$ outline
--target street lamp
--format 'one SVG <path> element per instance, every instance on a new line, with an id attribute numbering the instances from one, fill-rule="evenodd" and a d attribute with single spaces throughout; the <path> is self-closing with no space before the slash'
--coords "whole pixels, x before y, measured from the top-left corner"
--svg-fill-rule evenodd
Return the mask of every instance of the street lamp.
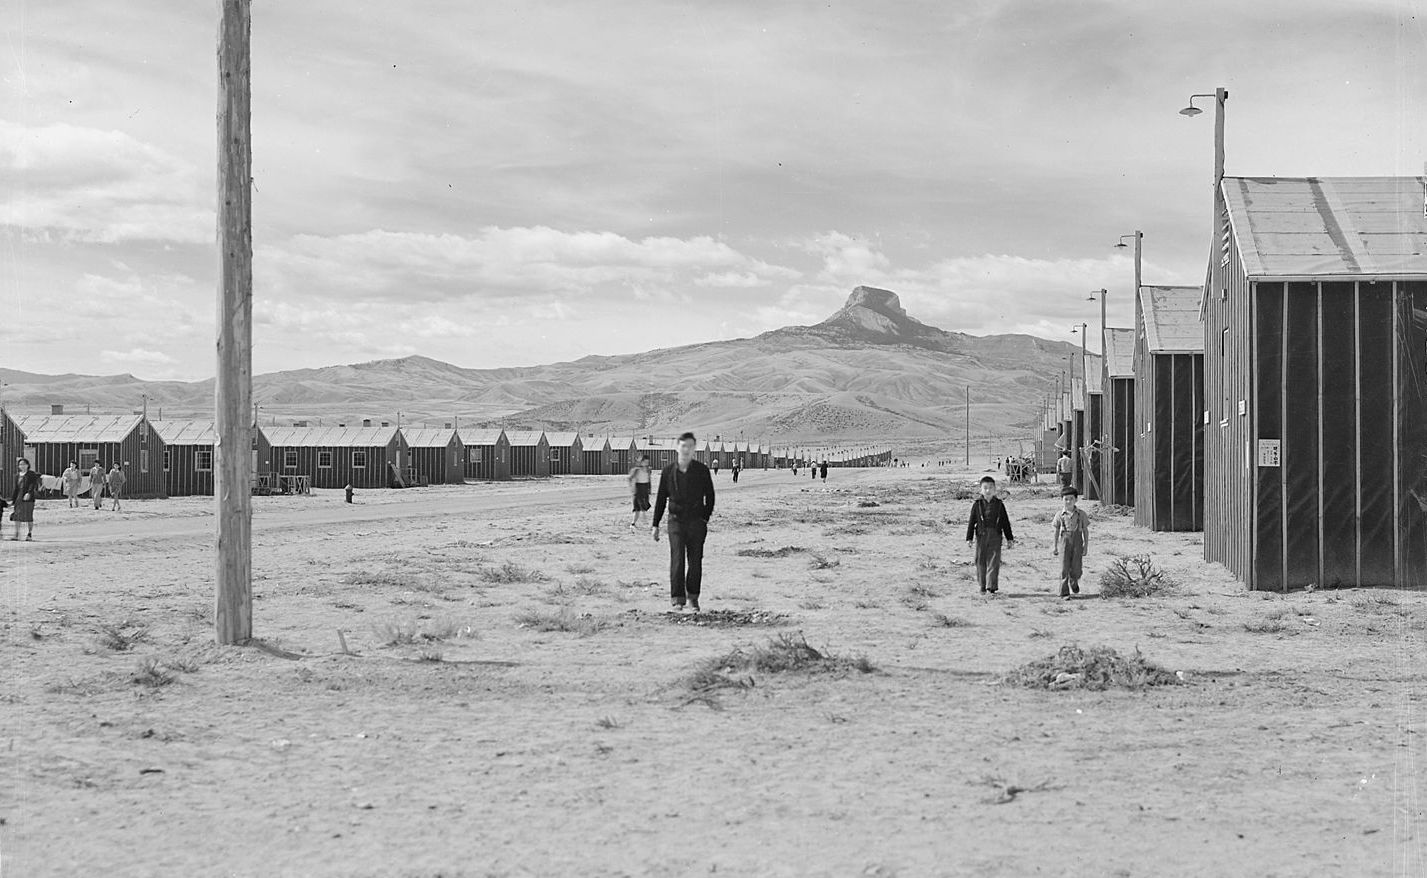
<path id="1" fill-rule="evenodd" d="M 1126 238 L 1134 237 L 1134 286 L 1132 295 L 1134 300 L 1136 322 L 1134 327 L 1137 332 L 1141 318 L 1141 310 L 1139 292 L 1142 281 L 1142 253 L 1143 231 L 1136 230 L 1131 234 L 1121 235 L 1118 242 L 1114 246 L 1118 248 L 1124 248 L 1128 246 L 1125 242 Z M 1103 326 L 1103 306 L 1102 308 L 1102 328 Z"/>
<path id="2" fill-rule="evenodd" d="M 1199 94 L 1191 95 L 1188 105 L 1179 111 L 1182 116 L 1193 117 L 1198 115 L 1203 111 L 1193 105 L 1197 98 L 1213 98 L 1215 102 L 1215 173 L 1214 182 L 1216 194 L 1224 174 L 1224 134 L 1225 104 L 1229 95 L 1227 89 L 1220 87 L 1212 94 Z"/>

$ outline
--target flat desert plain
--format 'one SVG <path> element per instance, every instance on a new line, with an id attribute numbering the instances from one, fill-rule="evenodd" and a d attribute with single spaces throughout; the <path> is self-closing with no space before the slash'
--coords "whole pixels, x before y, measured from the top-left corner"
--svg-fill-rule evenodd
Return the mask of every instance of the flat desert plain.
<path id="1" fill-rule="evenodd" d="M 913 876 L 1422 875 L 1427 867 L 1423 806 L 1424 595 L 1380 590 L 1253 594 L 1202 558 L 1199 534 L 1151 534 L 1097 503 L 1084 594 L 1068 603 L 1056 599 L 1048 520 L 1060 502 L 1048 486 L 1008 486 L 1005 495 L 1020 541 L 1007 551 L 1001 596 L 978 596 L 963 530 L 976 472 L 918 468 L 832 471 L 826 485 L 774 470 L 718 475 L 701 618 L 668 613 L 665 545 L 628 529 L 623 480 L 603 477 L 361 493 L 350 507 L 337 494 L 255 499 L 254 647 L 212 646 L 212 500 L 129 502 L 121 515 L 42 504 L 36 542 L 0 544 L 0 876 Z M 1167 668 L 1173 683 L 1135 689 L 1026 689 L 1004 676 L 1070 645 L 1108 647 Z M 1113 554 L 1148 554 L 1179 586 L 1160 597 L 1101 599 L 1096 579 Z"/>

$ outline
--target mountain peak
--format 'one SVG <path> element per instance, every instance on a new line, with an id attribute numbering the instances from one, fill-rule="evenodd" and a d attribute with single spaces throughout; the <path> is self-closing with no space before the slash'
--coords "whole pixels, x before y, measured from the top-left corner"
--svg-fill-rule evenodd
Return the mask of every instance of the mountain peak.
<path id="1" fill-rule="evenodd" d="M 844 306 L 843 311 L 859 307 L 879 312 L 887 316 L 897 318 L 907 318 L 906 313 L 896 293 L 883 289 L 860 285 L 854 289 Z"/>
<path id="2" fill-rule="evenodd" d="M 859 340 L 877 343 L 898 343 L 925 344 L 930 341 L 939 344 L 945 340 L 946 333 L 910 317 L 902 306 L 896 292 L 867 286 L 857 286 L 842 308 L 816 327 L 822 329 L 832 330 L 842 335 L 849 335 Z"/>

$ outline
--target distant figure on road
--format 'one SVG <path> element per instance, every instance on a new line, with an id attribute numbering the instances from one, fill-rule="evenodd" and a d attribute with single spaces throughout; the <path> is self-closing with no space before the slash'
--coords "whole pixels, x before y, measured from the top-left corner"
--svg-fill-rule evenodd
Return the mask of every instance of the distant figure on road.
<path id="1" fill-rule="evenodd" d="M 126 481 L 126 477 L 119 464 L 114 463 L 105 481 L 112 500 L 111 511 L 121 511 L 121 498 Z"/>
<path id="2" fill-rule="evenodd" d="M 1071 452 L 1068 450 L 1062 450 L 1061 455 L 1056 464 L 1056 469 L 1060 485 L 1064 488 L 1072 486 L 1072 481 L 1073 463 L 1071 457 Z"/>
<path id="3" fill-rule="evenodd" d="M 14 533 L 12 540 L 19 541 L 21 524 L 27 525 L 27 533 L 25 540 L 33 540 L 34 507 L 41 485 L 40 475 L 32 469 L 28 458 L 20 458 L 16 461 L 17 473 L 10 499 L 10 504 L 13 508 L 10 518 L 14 525 Z"/>
<path id="4" fill-rule="evenodd" d="M 828 469 L 828 464 L 826 460 L 822 460 L 820 467 L 820 474 L 821 480 L 825 483 L 827 479 Z"/>
<path id="5" fill-rule="evenodd" d="M 651 473 L 648 456 L 644 455 L 639 458 L 636 464 L 628 474 L 628 481 L 633 498 L 633 512 L 634 516 L 629 526 L 633 530 L 640 522 L 641 518 L 650 508 Z"/>
<path id="6" fill-rule="evenodd" d="M 711 466 L 712 474 L 717 475 L 720 468 L 720 458 L 716 455 L 712 458 Z"/>
<path id="7" fill-rule="evenodd" d="M 732 479 L 734 483 L 738 482 L 739 477 L 742 467 L 739 459 L 735 458 L 732 463 L 731 469 Z"/>
<path id="8" fill-rule="evenodd" d="M 975 543 L 975 564 L 980 593 L 996 594 L 998 590 L 1003 535 L 1007 546 L 1014 546 L 1014 537 L 1007 512 L 1003 503 L 996 495 L 996 482 L 993 477 L 985 476 L 980 481 L 980 498 L 974 501 L 970 513 L 967 530 L 967 544 Z"/>
<path id="9" fill-rule="evenodd" d="M 105 471 L 96 459 L 90 471 L 90 492 L 94 510 L 102 509 L 102 499 L 105 486 Z"/>
<path id="10" fill-rule="evenodd" d="M 79 494 L 83 477 L 75 462 L 71 461 L 62 474 L 64 493 L 69 502 L 69 508 L 76 508 L 80 506 Z"/>
<path id="11" fill-rule="evenodd" d="M 1061 556 L 1061 573 L 1060 596 L 1067 601 L 1072 594 L 1078 594 L 1084 556 L 1088 550 L 1088 535 L 1090 519 L 1087 513 L 1077 507 L 1078 492 L 1074 486 L 1066 486 L 1061 492 L 1065 507 L 1053 518 L 1053 540 L 1055 547 L 1054 554 Z"/>
<path id="12" fill-rule="evenodd" d="M 693 458 L 697 439 L 692 432 L 685 432 L 679 438 L 678 460 L 663 469 L 654 511 L 652 531 L 654 540 L 659 541 L 659 527 L 667 507 L 670 516 L 669 529 L 671 602 L 675 610 L 682 610 L 687 602 L 695 612 L 700 610 L 703 553 L 709 519 L 714 511 L 715 495 L 713 481 L 709 468 Z"/>

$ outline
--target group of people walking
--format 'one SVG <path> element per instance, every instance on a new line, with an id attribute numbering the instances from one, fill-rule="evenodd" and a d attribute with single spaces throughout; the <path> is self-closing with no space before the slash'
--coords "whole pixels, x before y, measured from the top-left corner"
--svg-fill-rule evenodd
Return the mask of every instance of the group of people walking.
<path id="1" fill-rule="evenodd" d="M 42 477 L 34 468 L 30 460 L 22 457 L 16 460 L 17 474 L 8 497 L 0 496 L 0 511 L 11 506 L 10 519 L 14 527 L 11 540 L 19 541 L 23 524 L 26 541 L 33 541 L 35 504 L 44 484 Z M 97 461 L 87 473 L 89 482 L 88 491 L 96 510 L 102 509 L 102 499 L 107 488 L 111 501 L 111 511 L 120 511 L 126 477 L 119 464 L 115 463 L 107 473 Z M 86 474 L 72 460 L 59 479 L 70 508 L 78 508 L 83 505 L 84 482 Z"/>
<path id="2" fill-rule="evenodd" d="M 698 442 L 692 431 L 679 436 L 677 461 L 662 469 L 651 524 L 653 540 L 659 542 L 666 514 L 670 562 L 669 574 L 671 607 L 675 613 L 687 608 L 700 612 L 705 544 L 716 501 L 713 471 L 693 456 Z M 968 520 L 966 538 L 973 547 L 979 592 L 990 596 L 999 593 L 1002 546 L 1013 546 L 1015 538 L 1006 505 L 997 495 L 997 484 L 994 477 L 984 476 L 979 483 L 980 496 L 973 503 Z M 1071 484 L 1061 488 L 1062 506 L 1052 520 L 1053 554 L 1061 560 L 1059 595 L 1066 600 L 1079 593 L 1085 555 L 1089 546 L 1090 516 L 1078 506 L 1079 491 Z M 629 527 L 637 528 L 650 508 L 652 473 L 647 456 L 643 456 L 628 476 L 634 499 L 634 518 Z M 813 478 L 826 477 L 826 464 L 813 468 Z"/>

